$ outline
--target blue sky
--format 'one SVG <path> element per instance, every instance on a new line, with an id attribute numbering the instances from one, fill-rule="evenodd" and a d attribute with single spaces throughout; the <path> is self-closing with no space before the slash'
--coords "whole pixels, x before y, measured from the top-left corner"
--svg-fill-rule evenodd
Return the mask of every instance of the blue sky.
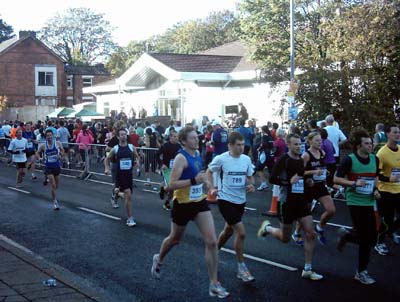
<path id="1" fill-rule="evenodd" d="M 114 36 L 116 42 L 124 47 L 130 40 L 139 40 L 147 38 L 152 35 L 161 33 L 176 23 L 188 20 L 206 17 L 210 12 L 219 11 L 226 9 L 235 10 L 236 4 L 239 0 L 110 0 L 71 0 L 67 1 L 59 0 L 14 0 L 6 2 L 8 3 L 0 9 L 0 18 L 12 26 L 17 34 L 19 30 L 39 30 L 47 20 L 54 16 L 58 12 L 62 12 L 71 7 L 87 7 L 98 13 L 104 13 L 107 20 L 115 27 Z"/>

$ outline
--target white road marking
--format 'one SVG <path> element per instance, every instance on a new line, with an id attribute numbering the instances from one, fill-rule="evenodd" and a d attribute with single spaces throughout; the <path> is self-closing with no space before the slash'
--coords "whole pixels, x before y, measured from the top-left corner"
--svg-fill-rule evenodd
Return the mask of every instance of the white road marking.
<path id="1" fill-rule="evenodd" d="M 76 176 L 64 174 L 60 174 L 64 177 L 72 178 L 76 178 Z"/>
<path id="2" fill-rule="evenodd" d="M 89 181 L 102 184 L 113 186 L 114 184 L 109 182 L 105 182 L 96 180 L 88 179 L 88 181 Z"/>
<path id="3" fill-rule="evenodd" d="M 352 229 L 352 227 L 350 226 L 342 225 L 333 223 L 329 223 L 328 221 L 327 225 L 329 225 L 337 227 L 343 227 L 347 229 Z M 313 220 L 314 222 L 318 223 L 321 221 L 315 220 Z"/>
<path id="4" fill-rule="evenodd" d="M 31 192 L 20 189 L 13 187 L 8 187 L 9 189 L 20 192 L 27 194 L 31 194 Z"/>
<path id="5" fill-rule="evenodd" d="M 111 219 L 120 221 L 121 219 L 122 218 L 118 217 L 107 214 L 93 210 L 87 208 L 81 207 L 76 207 L 79 209 L 83 211 L 89 212 L 93 214 L 96 214 L 101 216 L 106 217 Z"/>
<path id="6" fill-rule="evenodd" d="M 294 267 L 289 266 L 275 262 L 257 257 L 246 254 L 243 254 L 244 258 L 250 259 L 256 261 L 266 264 L 284 269 L 290 271 L 297 271 L 298 269 Z M 235 251 L 229 249 L 223 248 L 220 249 L 223 251 L 232 254 L 236 255 Z"/>
<path id="7" fill-rule="evenodd" d="M 258 209 L 255 208 L 245 207 L 246 210 L 256 211 Z"/>
<path id="8" fill-rule="evenodd" d="M 1 234 L 0 235 L 0 240 L 1 240 L 21 250 L 27 253 L 32 254 L 33 254 L 33 252 L 25 247 L 21 245 L 7 237 Z"/>
<path id="9" fill-rule="evenodd" d="M 156 191 L 147 189 L 142 189 L 142 191 L 147 192 L 158 194 L 160 192 Z"/>

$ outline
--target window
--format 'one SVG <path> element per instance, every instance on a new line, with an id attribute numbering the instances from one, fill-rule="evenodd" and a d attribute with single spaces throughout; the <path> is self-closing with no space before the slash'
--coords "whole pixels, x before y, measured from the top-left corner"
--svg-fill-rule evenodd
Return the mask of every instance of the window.
<path id="1" fill-rule="evenodd" d="M 38 72 L 38 85 L 41 86 L 53 86 L 53 79 L 54 75 L 53 72 Z"/>
<path id="2" fill-rule="evenodd" d="M 92 86 L 92 77 L 83 77 L 83 87 L 88 87 Z"/>
<path id="3" fill-rule="evenodd" d="M 72 89 L 73 87 L 73 76 L 68 76 L 67 79 L 67 87 L 68 89 Z"/>

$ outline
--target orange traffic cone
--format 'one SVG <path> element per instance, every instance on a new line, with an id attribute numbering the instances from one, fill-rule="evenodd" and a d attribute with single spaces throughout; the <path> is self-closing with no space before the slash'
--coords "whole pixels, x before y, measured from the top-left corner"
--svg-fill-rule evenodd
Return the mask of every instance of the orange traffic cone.
<path id="1" fill-rule="evenodd" d="M 272 193 L 273 191 L 272 198 L 270 208 L 270 209 L 268 212 L 268 216 L 277 216 L 278 214 L 278 204 L 279 190 L 279 186 L 277 185 L 273 185 L 273 188 Z"/>
<path id="2" fill-rule="evenodd" d="M 376 223 L 376 227 L 378 232 L 379 232 L 380 224 L 380 217 L 377 207 L 377 203 L 375 200 L 374 207 L 374 211 Z"/>
<path id="3" fill-rule="evenodd" d="M 214 203 L 218 202 L 217 201 L 217 197 L 211 193 L 212 189 L 209 189 L 208 192 L 206 200 L 209 202 Z M 217 189 L 216 187 L 213 189 Z"/>

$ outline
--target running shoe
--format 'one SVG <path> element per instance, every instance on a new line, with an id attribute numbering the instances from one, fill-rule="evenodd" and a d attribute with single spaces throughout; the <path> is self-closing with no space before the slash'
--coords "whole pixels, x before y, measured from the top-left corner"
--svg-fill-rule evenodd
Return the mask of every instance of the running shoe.
<path id="1" fill-rule="evenodd" d="M 111 198 L 110 200 L 112 208 L 117 209 L 115 208 L 119 208 L 118 201 L 118 195 L 114 193 L 113 193 Z"/>
<path id="2" fill-rule="evenodd" d="M 258 191 L 262 191 L 266 189 L 268 189 L 269 185 L 268 187 L 268 184 L 264 183 L 260 183 L 262 184 L 257 188 Z"/>
<path id="3" fill-rule="evenodd" d="M 247 268 L 246 266 L 244 269 L 239 269 L 237 273 L 237 278 L 241 279 L 242 281 L 246 283 L 247 282 L 251 282 L 255 281 L 255 279 L 251 274 Z"/>
<path id="4" fill-rule="evenodd" d="M 218 281 L 216 284 L 210 284 L 209 289 L 209 295 L 213 297 L 224 298 L 228 297 L 230 293 L 223 287 L 221 285 Z"/>
<path id="5" fill-rule="evenodd" d="M 334 198 L 337 199 L 345 199 L 344 188 L 340 188 L 334 195 Z"/>
<path id="6" fill-rule="evenodd" d="M 315 225 L 314 229 L 317 234 L 317 238 L 321 245 L 326 245 L 327 241 L 325 236 L 324 235 L 324 231 L 322 230 L 318 230 L 317 226 Z"/>
<path id="7" fill-rule="evenodd" d="M 136 226 L 136 223 L 134 219 L 132 218 L 134 217 L 129 217 L 126 222 L 126 224 L 128 227 L 132 227 Z"/>
<path id="8" fill-rule="evenodd" d="M 257 236 L 260 237 L 265 237 L 269 234 L 268 233 L 266 229 L 266 227 L 271 226 L 271 224 L 269 220 L 264 220 L 261 225 L 258 231 Z"/>
<path id="9" fill-rule="evenodd" d="M 296 244 L 297 245 L 301 247 L 305 246 L 304 245 L 304 240 L 302 238 L 301 234 L 295 233 L 296 232 L 292 233 L 292 236 L 291 236 L 293 240 Z"/>
<path id="10" fill-rule="evenodd" d="M 313 281 L 317 281 L 323 279 L 323 276 L 311 270 L 303 270 L 302 273 L 302 278 L 309 279 Z"/>
<path id="11" fill-rule="evenodd" d="M 58 203 L 58 201 L 56 200 L 54 201 L 53 202 L 53 210 L 57 211 L 60 210 Z"/>
<path id="12" fill-rule="evenodd" d="M 37 175 L 36 177 L 35 175 L 30 178 L 33 180 L 37 180 Z"/>
<path id="13" fill-rule="evenodd" d="M 363 284 L 368 285 L 374 284 L 376 281 L 368 274 L 367 270 L 365 270 L 361 272 L 356 272 L 354 279 L 358 281 Z"/>
<path id="14" fill-rule="evenodd" d="M 159 260 L 159 254 L 154 254 L 153 256 L 153 260 L 152 264 L 151 273 L 152 277 L 156 279 L 160 279 L 160 271 L 161 265 L 158 260 Z"/>
<path id="15" fill-rule="evenodd" d="M 171 206 L 169 202 L 165 202 L 163 206 L 163 209 L 167 211 L 170 211 L 171 210 Z"/>
<path id="16" fill-rule="evenodd" d="M 389 251 L 385 243 L 378 243 L 374 248 L 380 255 L 385 256 L 389 254 Z"/>
<path id="17" fill-rule="evenodd" d="M 336 247 L 338 251 L 342 252 L 347 242 L 346 237 L 347 234 L 349 234 L 349 232 L 346 228 L 342 227 L 338 230 L 337 245 Z"/>

